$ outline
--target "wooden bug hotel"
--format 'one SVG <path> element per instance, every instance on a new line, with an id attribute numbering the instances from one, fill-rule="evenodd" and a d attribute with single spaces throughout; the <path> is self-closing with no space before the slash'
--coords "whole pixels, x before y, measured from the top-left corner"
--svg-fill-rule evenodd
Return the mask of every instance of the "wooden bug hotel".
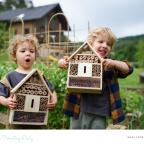
<path id="1" fill-rule="evenodd" d="M 34 125 L 45 125 L 47 124 L 48 116 L 47 104 L 50 98 L 51 95 L 52 97 L 52 94 L 45 81 L 43 77 L 37 69 L 33 70 L 20 82 L 11 90 L 11 94 L 12 92 L 14 94 L 14 98 L 17 102 L 17 106 L 14 110 L 10 110 L 9 123 L 12 124 Z"/>
<path id="2" fill-rule="evenodd" d="M 91 45 L 87 42 L 86 42 L 82 45 L 70 56 L 69 61 L 68 75 L 67 82 L 67 88 L 69 92 L 73 92 L 88 93 L 100 93 L 102 89 L 102 78 L 103 70 L 102 63 L 102 59 L 99 55 L 99 54 L 94 51 Z"/>

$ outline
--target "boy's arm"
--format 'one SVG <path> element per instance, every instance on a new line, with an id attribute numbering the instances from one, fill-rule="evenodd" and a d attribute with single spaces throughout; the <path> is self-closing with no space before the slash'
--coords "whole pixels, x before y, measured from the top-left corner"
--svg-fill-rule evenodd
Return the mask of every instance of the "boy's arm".
<path id="1" fill-rule="evenodd" d="M 127 73 L 129 72 L 129 66 L 127 65 L 128 64 L 122 61 L 114 60 L 115 64 L 114 67 L 118 70 L 122 72 Z"/>
<path id="2" fill-rule="evenodd" d="M 105 69 L 109 69 L 114 68 L 122 72 L 126 72 L 126 74 L 129 70 L 129 67 L 125 62 L 116 60 L 109 59 L 105 59 L 104 58 L 103 63 Z"/>
<path id="3" fill-rule="evenodd" d="M 13 98 L 13 94 L 10 93 L 10 89 L 11 87 L 8 80 L 7 81 L 6 75 L 0 82 L 0 104 L 9 108 L 10 109 L 14 109 L 16 106 L 16 102 Z"/>
<path id="4" fill-rule="evenodd" d="M 120 77 L 125 77 L 133 72 L 133 67 L 126 61 L 121 61 L 109 59 L 105 59 L 103 62 L 104 67 L 105 69 L 109 69 L 113 68 L 117 70 Z"/>

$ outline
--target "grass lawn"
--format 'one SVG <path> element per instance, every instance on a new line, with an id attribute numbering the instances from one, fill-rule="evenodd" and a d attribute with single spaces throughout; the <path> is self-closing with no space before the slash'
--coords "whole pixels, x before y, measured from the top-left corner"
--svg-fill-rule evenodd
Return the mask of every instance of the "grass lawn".
<path id="1" fill-rule="evenodd" d="M 140 87 L 144 87 L 144 84 L 142 84 L 140 83 L 139 74 L 142 72 L 144 72 L 144 67 L 143 69 L 141 68 L 134 68 L 134 69 L 133 73 L 126 78 L 124 79 L 119 79 L 120 86 L 125 87 L 125 86 Z"/>

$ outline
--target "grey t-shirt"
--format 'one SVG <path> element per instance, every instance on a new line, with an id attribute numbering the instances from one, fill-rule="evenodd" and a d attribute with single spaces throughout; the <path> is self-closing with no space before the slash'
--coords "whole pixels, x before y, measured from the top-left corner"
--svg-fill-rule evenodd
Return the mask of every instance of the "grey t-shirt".
<path id="1" fill-rule="evenodd" d="M 106 79 L 105 76 L 105 71 L 103 74 L 103 79 L 102 92 L 100 94 L 94 93 L 96 94 L 86 93 L 85 93 L 81 95 L 81 99 L 80 108 L 81 112 L 84 112 L 98 115 L 103 116 L 109 116 L 110 114 L 110 113 L 109 96 L 108 98 L 109 94 L 109 89 L 107 83 L 105 79 Z"/>

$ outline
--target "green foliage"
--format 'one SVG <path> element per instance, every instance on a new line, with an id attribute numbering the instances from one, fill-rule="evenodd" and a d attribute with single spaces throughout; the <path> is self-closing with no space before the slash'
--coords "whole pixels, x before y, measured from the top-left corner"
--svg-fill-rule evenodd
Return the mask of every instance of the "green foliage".
<path id="1" fill-rule="evenodd" d="M 125 107 L 127 112 L 133 114 L 130 116 L 132 116 L 130 121 L 129 122 L 129 129 L 144 129 L 144 97 L 135 92 L 130 92 L 128 98 L 128 102 L 126 107 Z"/>
<path id="2" fill-rule="evenodd" d="M 131 129 L 143 129 L 144 127 L 144 100 L 142 88 L 144 88 L 144 84 L 141 84 L 139 81 L 139 74 L 144 70 L 142 69 L 138 69 L 136 67 L 132 75 L 124 79 L 121 79 L 119 80 L 121 89 L 120 93 L 122 98 L 123 108 L 126 114 L 127 113 L 131 113 L 132 117 L 128 124 L 130 130 Z M 132 88 L 134 87 L 133 91 L 128 90 L 127 88 Z"/>
<path id="3" fill-rule="evenodd" d="M 140 105 L 139 106 L 139 110 L 141 114 L 141 116 L 137 119 L 136 120 L 133 124 L 133 126 L 136 130 L 137 128 L 140 129 L 144 129 L 144 100 L 142 100 Z"/>
<path id="4" fill-rule="evenodd" d="M 144 67 L 144 56 L 143 52 L 144 46 L 144 41 L 141 40 L 138 42 L 136 54 L 136 59 L 138 62 L 140 66 Z"/>
<path id="5" fill-rule="evenodd" d="M 114 52 L 114 58 L 120 60 L 128 60 L 134 62 L 137 60 L 137 55 L 136 57 L 137 49 L 138 44 L 139 46 L 139 47 L 143 46 L 142 47 L 144 46 L 140 45 L 139 44 L 140 41 L 144 41 L 144 35 L 138 35 L 140 36 L 135 36 L 131 37 L 133 36 L 118 39 L 118 40 L 114 46 L 113 50 Z M 141 48 L 139 48 L 141 49 L 143 48 Z"/>
<path id="6" fill-rule="evenodd" d="M 3 2 L 4 3 L 0 5 L 1 8 L 0 11 L 13 9 L 14 7 L 17 8 L 24 8 L 28 6 L 26 5 L 25 0 L 6 0 Z"/>
<path id="7" fill-rule="evenodd" d="M 48 129 L 68 129 L 69 127 L 69 118 L 64 115 L 62 111 L 62 108 L 65 94 L 59 93 L 57 93 L 58 97 L 58 103 L 56 107 L 53 111 L 49 112 L 48 127 Z"/>
<path id="8" fill-rule="evenodd" d="M 9 57 L 7 53 L 7 50 L 3 49 L 1 49 L 0 52 L 0 63 L 6 63 L 4 62 L 8 61 Z"/>
<path id="9" fill-rule="evenodd" d="M 16 67 L 15 63 L 12 63 L 6 62 L 1 64 L 0 65 L 0 79 L 2 79 L 7 73 L 11 71 Z"/>
<path id="10" fill-rule="evenodd" d="M 139 106 L 141 105 L 141 101 L 143 101 L 144 100 L 142 95 L 141 95 L 138 93 L 134 91 L 127 91 L 126 89 L 122 89 L 121 91 L 121 95 L 123 104 L 124 111 L 127 113 L 133 113 L 138 110 L 139 110 Z"/>
<path id="11" fill-rule="evenodd" d="M 7 48 L 8 44 L 7 41 L 8 43 L 8 37 L 9 35 L 7 30 L 6 29 L 6 24 L 2 23 L 0 23 L 0 37 L 1 35 L 0 40 L 0 49 L 2 49 Z"/>
<path id="12" fill-rule="evenodd" d="M 4 7 L 3 3 L 1 1 L 0 6 L 0 11 L 4 11 L 5 10 Z"/>
<path id="13" fill-rule="evenodd" d="M 43 71 L 45 76 L 49 79 L 54 86 L 58 97 L 58 103 L 56 107 L 53 111 L 49 112 L 48 127 L 50 129 L 65 129 L 69 128 L 69 118 L 64 115 L 62 111 L 63 103 L 66 92 L 66 85 L 67 71 L 59 68 L 58 67 L 57 63 L 53 63 L 47 67 L 43 63 L 39 63 L 34 66 L 36 67 L 42 71 Z"/>
<path id="14" fill-rule="evenodd" d="M 12 66 L 7 63 L 1 63 L 0 66 L 0 79 L 2 79 L 7 73 L 13 69 Z M 7 110 L 7 108 L 1 105 L 0 106 L 0 112 L 6 112 Z"/>
<path id="15" fill-rule="evenodd" d="M 7 112 L 7 107 L 6 107 L 2 105 L 0 105 L 0 112 L 5 113 Z"/>
<path id="16" fill-rule="evenodd" d="M 2 79 L 8 72 L 13 70 L 15 68 L 14 64 L 5 62 L 6 63 L 1 63 L 0 66 L 0 79 Z M 1 105 L 0 106 L 0 112 L 6 112 L 7 110 L 7 108 Z"/>
<path id="17" fill-rule="evenodd" d="M 134 119 L 134 121 L 132 121 L 131 125 L 132 129 L 144 129 L 144 114 L 138 118 Z"/>
<path id="18" fill-rule="evenodd" d="M 45 64 L 41 63 L 39 63 L 34 66 L 36 67 L 44 72 L 44 75 L 52 82 L 55 87 L 55 88 L 58 93 L 60 92 L 64 93 L 66 89 L 65 90 L 66 84 L 66 79 L 67 71 L 65 70 L 63 70 L 59 68 L 58 67 L 57 63 L 53 63 L 48 66 L 48 68 Z"/>

